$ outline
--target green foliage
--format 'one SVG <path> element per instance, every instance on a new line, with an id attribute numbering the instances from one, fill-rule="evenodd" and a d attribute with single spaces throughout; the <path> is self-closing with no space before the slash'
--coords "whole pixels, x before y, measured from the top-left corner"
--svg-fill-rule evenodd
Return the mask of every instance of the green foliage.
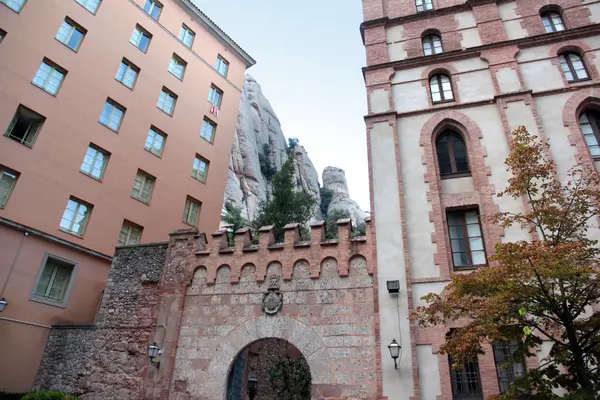
<path id="1" fill-rule="evenodd" d="M 365 222 L 361 222 L 357 224 L 353 231 L 353 237 L 364 236 L 366 236 L 366 224 Z"/>
<path id="2" fill-rule="evenodd" d="M 276 167 L 272 163 L 270 157 L 270 144 L 264 144 L 262 153 L 259 151 L 259 161 L 261 172 L 265 177 L 270 182 L 277 171 Z"/>
<path id="3" fill-rule="evenodd" d="M 277 399 L 294 400 L 311 400 L 311 378 L 310 369 L 306 361 L 303 357 L 298 359 L 283 358 L 271 363 L 268 372 L 268 377 L 271 388 L 278 394 Z"/>
<path id="4" fill-rule="evenodd" d="M 234 232 L 239 229 L 243 228 L 247 225 L 246 221 L 242 215 L 241 208 L 236 206 L 230 202 L 225 203 L 225 212 L 221 216 L 221 220 L 226 223 L 232 225 L 233 230 Z"/>
<path id="5" fill-rule="evenodd" d="M 346 210 L 332 210 L 327 216 L 325 221 L 326 223 L 326 239 L 335 239 L 338 237 L 337 228 L 337 221 L 340 219 L 350 218 L 350 213 Z"/>
<path id="6" fill-rule="evenodd" d="M 79 398 L 74 396 L 54 391 L 44 391 L 40 392 L 30 393 L 24 396 L 23 396 L 21 400 L 76 400 Z"/>
<path id="7" fill-rule="evenodd" d="M 258 214 L 252 224 L 253 229 L 258 230 L 261 226 L 274 225 L 274 230 L 276 241 L 283 241 L 283 227 L 289 223 L 298 223 L 302 226 L 308 222 L 312 214 L 315 204 L 315 200 L 310 194 L 303 190 L 296 191 L 293 179 L 294 175 L 294 168 L 293 159 L 289 158 L 283 165 L 280 171 L 274 174 L 272 182 L 272 195 L 264 202 L 260 203 Z"/>
<path id="8" fill-rule="evenodd" d="M 16 393 L 0 392 L 0 400 L 20 400 L 26 394 L 24 393 Z"/>
<path id="9" fill-rule="evenodd" d="M 320 204 L 320 208 L 321 212 L 324 217 L 327 215 L 328 209 L 333 196 L 333 191 L 327 188 L 321 187 L 319 188 L 320 192 L 320 197 L 321 199 Z"/>

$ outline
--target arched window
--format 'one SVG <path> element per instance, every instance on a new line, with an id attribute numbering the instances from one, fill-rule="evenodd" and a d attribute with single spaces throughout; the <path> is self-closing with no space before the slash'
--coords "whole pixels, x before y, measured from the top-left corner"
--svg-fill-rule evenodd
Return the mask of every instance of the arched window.
<path id="1" fill-rule="evenodd" d="M 432 0 L 416 0 L 416 4 L 417 12 L 421 12 L 429 10 L 432 10 L 433 8 Z"/>
<path id="2" fill-rule="evenodd" d="M 442 44 L 441 40 L 439 36 L 434 34 L 424 36 L 423 41 L 423 47 L 424 55 L 427 56 L 435 54 L 438 54 L 443 52 Z"/>
<path id="3" fill-rule="evenodd" d="M 600 159 L 600 113 L 593 110 L 587 110 L 579 116 L 579 125 L 585 139 L 588 148 L 591 154 L 594 159 Z"/>
<path id="4" fill-rule="evenodd" d="M 444 176 L 456 174 L 464 174 L 469 172 L 469 167 L 465 143 L 461 134 L 451 130 L 446 130 L 439 135 L 436 140 L 436 149 L 438 162 L 438 166 L 440 171 L 440 175 Z"/>
<path id="5" fill-rule="evenodd" d="M 432 100 L 433 103 L 443 102 L 447 101 L 451 101 L 454 99 L 450 80 L 448 76 L 443 74 L 438 74 L 431 77 L 429 81 Z"/>
<path id="6" fill-rule="evenodd" d="M 588 79 L 589 76 L 584 63 L 580 55 L 572 52 L 568 52 L 562 53 L 559 57 L 561 68 L 568 82 L 573 82 Z"/>
<path id="7" fill-rule="evenodd" d="M 543 24 L 547 33 L 557 32 L 565 30 L 565 26 L 561 16 L 558 12 L 554 11 L 549 11 L 541 14 Z"/>

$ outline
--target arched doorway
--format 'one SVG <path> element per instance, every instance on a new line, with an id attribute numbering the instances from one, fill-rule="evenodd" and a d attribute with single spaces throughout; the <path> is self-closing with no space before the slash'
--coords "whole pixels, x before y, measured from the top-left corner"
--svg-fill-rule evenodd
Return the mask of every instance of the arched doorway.
<path id="1" fill-rule="evenodd" d="M 292 344 L 285 340 L 276 338 L 265 338 L 252 342 L 237 354 L 230 367 L 227 380 L 226 400 L 252 400 L 249 395 L 250 389 L 254 386 L 255 400 L 310 400 L 312 379 L 309 365 L 301 351 Z"/>

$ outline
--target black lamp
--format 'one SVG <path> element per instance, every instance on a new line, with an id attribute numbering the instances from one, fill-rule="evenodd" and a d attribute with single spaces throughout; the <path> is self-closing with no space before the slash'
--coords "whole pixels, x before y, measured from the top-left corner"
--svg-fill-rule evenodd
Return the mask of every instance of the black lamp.
<path id="1" fill-rule="evenodd" d="M 257 386 L 258 382 L 256 378 L 252 377 L 248 379 L 247 384 L 247 391 L 249 398 L 249 400 L 254 400 L 257 392 Z"/>
<path id="2" fill-rule="evenodd" d="M 395 367 L 396 370 L 397 368 L 397 359 L 399 358 L 401 350 L 401 346 L 394 338 L 391 343 L 387 346 L 390 352 L 390 354 L 394 361 Z"/>
<path id="3" fill-rule="evenodd" d="M 2 312 L 4 310 L 8 303 L 7 302 L 3 296 L 0 300 L 0 312 Z"/>
<path id="4" fill-rule="evenodd" d="M 160 365 L 160 361 L 157 362 L 153 361 L 155 358 L 161 354 L 161 349 L 155 342 L 149 346 L 148 349 L 148 356 L 150 360 L 150 363 L 156 367 L 158 369 Z"/>
<path id="5" fill-rule="evenodd" d="M 392 294 L 393 293 L 399 293 L 400 287 L 400 285 L 399 280 L 389 280 L 391 281 L 386 281 L 386 285 L 387 287 L 388 293 Z"/>

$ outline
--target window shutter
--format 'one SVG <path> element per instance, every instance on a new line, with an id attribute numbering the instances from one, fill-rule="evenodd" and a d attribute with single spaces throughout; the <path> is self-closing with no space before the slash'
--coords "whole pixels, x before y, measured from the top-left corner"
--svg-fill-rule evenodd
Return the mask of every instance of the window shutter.
<path id="1" fill-rule="evenodd" d="M 38 283 L 36 290 L 35 295 L 39 297 L 46 297 L 46 293 L 48 290 L 55 266 L 51 261 L 47 261 L 43 269 L 42 274 Z"/>

